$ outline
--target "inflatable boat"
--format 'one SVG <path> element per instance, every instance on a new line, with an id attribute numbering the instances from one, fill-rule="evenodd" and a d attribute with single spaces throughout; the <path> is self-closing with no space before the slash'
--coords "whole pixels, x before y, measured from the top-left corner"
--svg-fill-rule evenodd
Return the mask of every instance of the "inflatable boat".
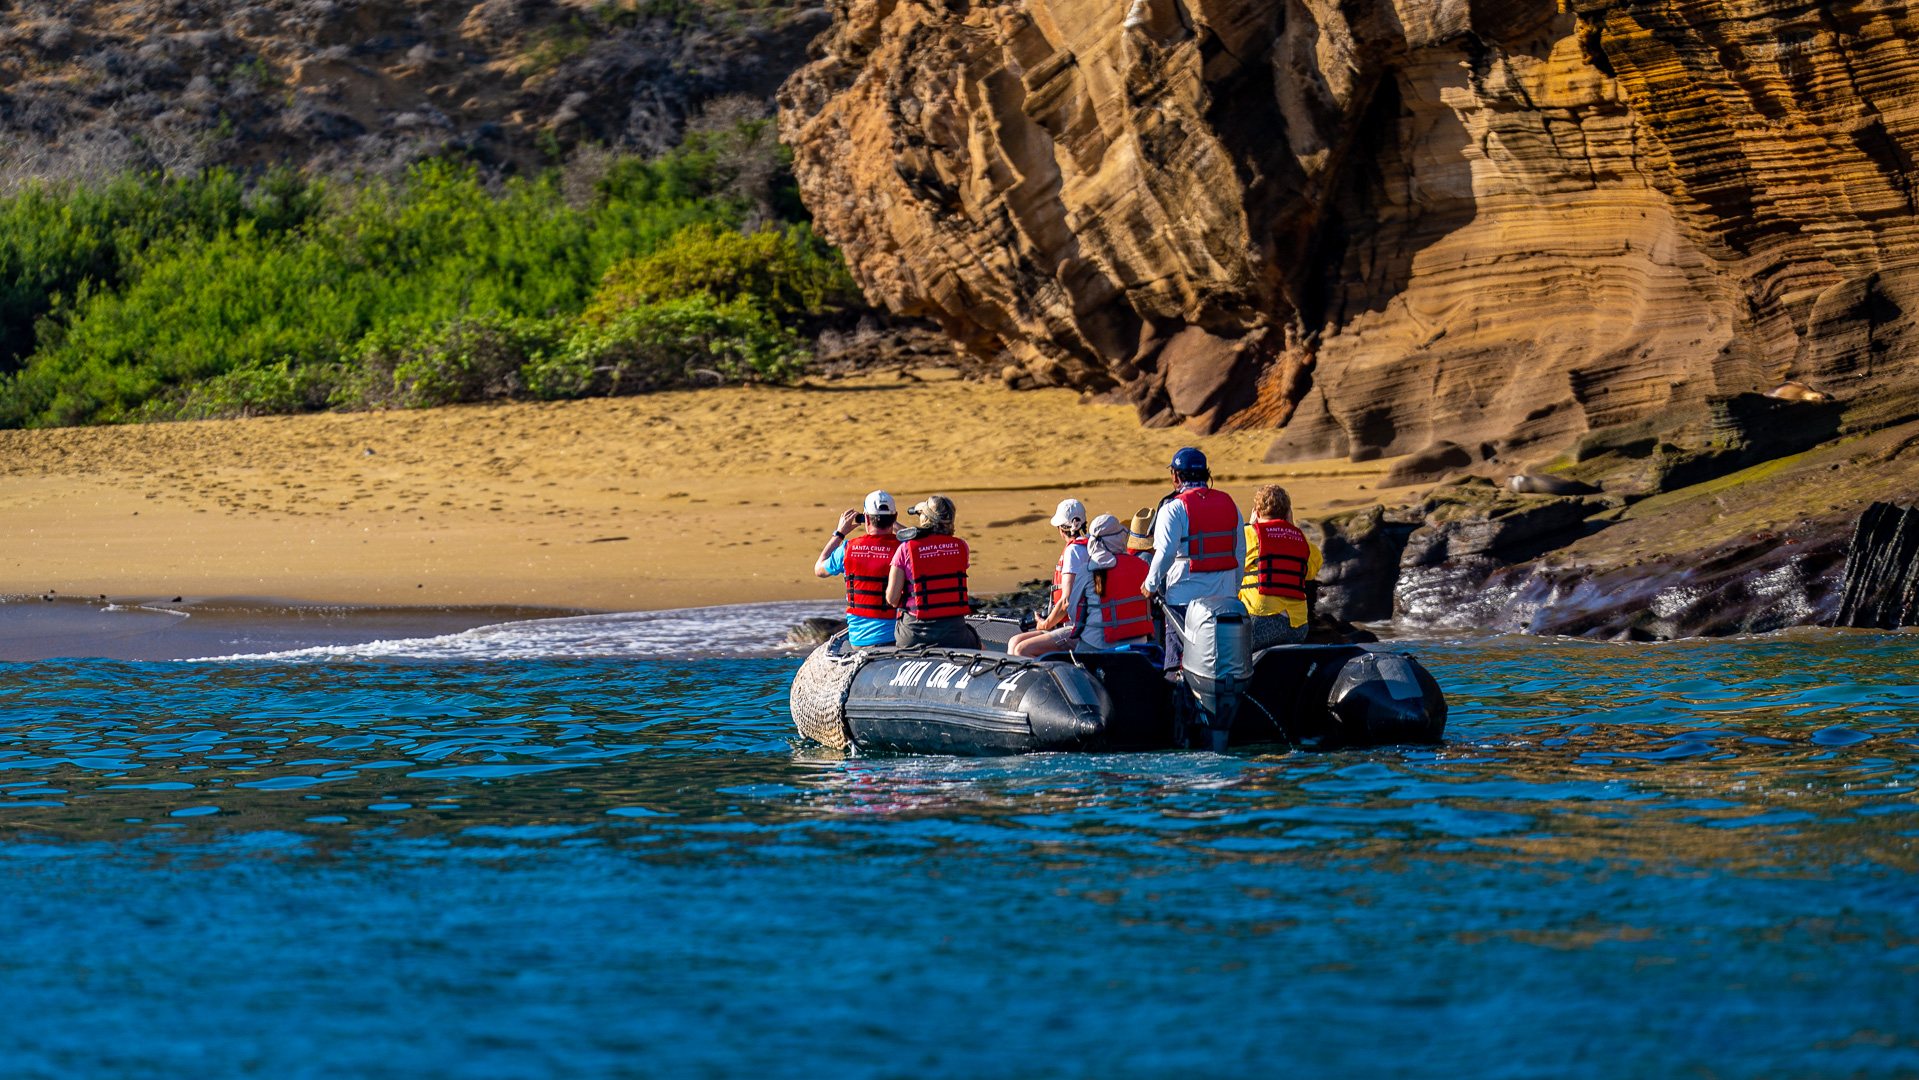
<path id="1" fill-rule="evenodd" d="M 1187 642 L 1180 680 L 1168 680 L 1156 646 L 1134 646 L 1111 652 L 1053 654 L 1036 660 L 1009 656 L 1004 643 L 1021 628 L 1014 620 L 974 616 L 983 648 L 850 648 L 842 631 L 814 650 L 796 676 L 789 699 L 800 734 L 837 749 L 978 756 L 1050 751 L 1115 751 L 1270 744 L 1325 750 L 1439 742 L 1447 719 L 1445 698 L 1433 677 L 1409 654 L 1349 645 L 1294 645 L 1249 652 L 1230 608 Z M 1223 649 L 1209 649 L 1208 635 L 1230 639 Z"/>

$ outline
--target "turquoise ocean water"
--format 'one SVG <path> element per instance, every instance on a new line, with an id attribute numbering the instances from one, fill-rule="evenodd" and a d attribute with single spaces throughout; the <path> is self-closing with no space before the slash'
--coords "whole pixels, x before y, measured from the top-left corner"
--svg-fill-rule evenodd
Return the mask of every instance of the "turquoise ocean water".
<path id="1" fill-rule="evenodd" d="M 440 638 L 186 662 L 48 661 L 0 666 L 0 1074 L 9 1077 L 1434 1077 L 1870 1077 L 1919 1075 L 1919 671 L 1910 636 L 1811 631 L 1764 639 L 1625 645 L 1506 638 L 1412 644 L 1453 702 L 1446 746 L 1356 753 L 1050 755 L 994 760 L 843 756 L 796 740 L 785 704 L 798 657 L 766 654 L 793 611 L 721 618 L 716 638 L 696 618 L 616 617 L 531 623 Z"/>

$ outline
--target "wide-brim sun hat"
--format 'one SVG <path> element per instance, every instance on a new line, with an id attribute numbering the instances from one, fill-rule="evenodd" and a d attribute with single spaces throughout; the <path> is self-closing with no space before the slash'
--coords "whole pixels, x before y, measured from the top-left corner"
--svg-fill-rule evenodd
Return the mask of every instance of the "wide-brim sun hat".
<path id="1" fill-rule="evenodd" d="M 1151 550 L 1154 545 L 1153 535 L 1154 513 L 1150 508 L 1141 508 L 1133 517 L 1128 530 L 1129 536 L 1127 547 L 1129 551 Z"/>

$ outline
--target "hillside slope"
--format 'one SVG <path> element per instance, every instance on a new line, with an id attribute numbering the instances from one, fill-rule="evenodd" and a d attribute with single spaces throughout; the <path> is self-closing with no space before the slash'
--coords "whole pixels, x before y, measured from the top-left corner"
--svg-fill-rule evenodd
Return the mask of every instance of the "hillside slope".
<path id="1" fill-rule="evenodd" d="M 628 0 L 597 4 L 524 0 L 400 2 L 396 0 L 52 0 L 0 6 L 0 179 L 95 177 L 132 169 L 189 170 L 203 166 L 291 163 L 322 172 L 390 174 L 423 158 L 454 156 L 513 172 L 552 165 L 575 144 L 595 143 L 647 152 L 671 147 L 708 100 L 731 95 L 769 103 L 774 88 L 804 59 L 807 42 L 827 24 L 824 11 L 793 6 L 731 7 L 685 0 Z"/>

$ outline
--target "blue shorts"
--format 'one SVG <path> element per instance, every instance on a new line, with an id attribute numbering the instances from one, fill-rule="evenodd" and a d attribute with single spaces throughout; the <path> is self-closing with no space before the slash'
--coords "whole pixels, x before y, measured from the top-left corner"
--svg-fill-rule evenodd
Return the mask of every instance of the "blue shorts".
<path id="1" fill-rule="evenodd" d="M 855 647 L 892 646 L 895 640 L 895 623 L 893 619 L 883 619 L 847 614 L 849 644 Z M 827 561 L 826 569 L 829 574 L 843 575 L 845 564 L 845 546 L 837 547 Z"/>
<path id="2" fill-rule="evenodd" d="M 853 647 L 892 646 L 895 640 L 895 620 L 875 618 L 847 614 L 849 642 Z"/>

